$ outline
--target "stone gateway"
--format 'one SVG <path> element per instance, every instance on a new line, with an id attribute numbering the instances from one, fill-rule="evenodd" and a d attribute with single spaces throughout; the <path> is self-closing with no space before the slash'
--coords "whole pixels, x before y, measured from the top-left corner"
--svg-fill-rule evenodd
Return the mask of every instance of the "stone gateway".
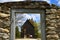
<path id="1" fill-rule="evenodd" d="M 59 36 L 60 35 L 60 29 L 59 28 L 60 28 L 60 9 L 59 8 L 57 8 L 57 6 L 53 6 L 48 4 L 47 2 L 42 2 L 42 1 L 41 2 L 31 2 L 31 1 L 30 2 L 28 1 L 28 2 L 25 1 L 25 2 L 5 2 L 5 3 L 0 3 L 0 14 L 4 14 L 4 15 L 0 15 L 0 29 L 2 27 L 2 28 L 5 28 L 6 27 L 7 29 L 10 29 L 10 13 L 11 13 L 11 9 L 12 7 L 15 7 L 15 9 L 24 8 L 24 9 L 44 9 L 45 10 L 45 17 L 46 19 L 45 19 L 45 22 L 46 22 L 45 33 L 47 34 L 45 36 L 46 37 L 46 40 L 58 40 L 60 38 Z M 14 32 L 12 32 L 14 28 L 11 28 L 11 37 L 10 40 L 14 40 L 15 38 L 14 38 L 14 34 L 12 34 L 12 33 L 14 33 Z M 0 37 L 0 40 L 2 40 L 3 37 L 2 36 Z M 1 30 L 0 30 L 0 35 L 3 35 L 1 34 Z M 42 40 L 45 40 L 45 39 L 42 39 Z M 7 14 L 8 16 L 6 16 Z M 25 28 L 24 30 L 26 30 Z M 2 33 L 4 33 L 3 31 Z M 24 37 L 24 35 L 22 37 Z M 32 37 L 32 35 L 30 35 Z M 5 15 L 5 16 L 4 16 Z M 6 17 L 5 16 L 6 16 Z M 33 28 L 33 27 L 32 27 Z M 29 32 L 28 32 L 29 33 Z M 7 33 L 6 33 L 7 34 Z M 13 35 L 13 36 L 12 35 Z"/>

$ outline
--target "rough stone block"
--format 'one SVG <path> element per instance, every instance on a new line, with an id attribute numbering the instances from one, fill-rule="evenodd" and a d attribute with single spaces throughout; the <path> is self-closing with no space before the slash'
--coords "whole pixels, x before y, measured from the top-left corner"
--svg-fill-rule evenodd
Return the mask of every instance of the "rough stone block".
<path id="1" fill-rule="evenodd" d="M 54 27 L 47 27 L 48 30 L 56 30 L 56 28 Z"/>
<path id="2" fill-rule="evenodd" d="M 56 13 L 58 11 L 55 9 L 51 9 L 52 14 L 53 13 Z"/>

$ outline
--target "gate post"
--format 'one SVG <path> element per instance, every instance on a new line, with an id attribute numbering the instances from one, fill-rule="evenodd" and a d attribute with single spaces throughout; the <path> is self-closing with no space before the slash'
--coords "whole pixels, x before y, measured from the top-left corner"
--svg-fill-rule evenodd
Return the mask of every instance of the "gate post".
<path id="1" fill-rule="evenodd" d="M 15 20 L 14 11 L 11 11 L 11 27 L 10 36 L 10 40 L 15 40 Z"/>

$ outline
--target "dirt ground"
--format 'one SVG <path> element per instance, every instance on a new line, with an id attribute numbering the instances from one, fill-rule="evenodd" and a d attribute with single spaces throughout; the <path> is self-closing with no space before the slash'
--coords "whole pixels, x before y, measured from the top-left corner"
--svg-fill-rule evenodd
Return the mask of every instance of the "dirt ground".
<path id="1" fill-rule="evenodd" d="M 27 39 L 15 39 L 18 40 L 42 40 L 40 39 L 29 39 L 25 38 Z"/>

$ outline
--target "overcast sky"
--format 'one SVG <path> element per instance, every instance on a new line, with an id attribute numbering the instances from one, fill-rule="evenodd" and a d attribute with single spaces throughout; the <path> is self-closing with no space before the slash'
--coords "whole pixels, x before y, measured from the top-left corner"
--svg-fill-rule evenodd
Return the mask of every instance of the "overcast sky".
<path id="1" fill-rule="evenodd" d="M 43 0 L 42 1 L 46 1 L 51 4 L 52 4 L 52 3 L 57 5 L 60 6 L 60 0 Z M 23 0 L 0 0 L 0 2 L 6 2 L 17 1 L 25 1 Z M 41 1 L 41 0 L 35 0 L 37 1 Z"/>

